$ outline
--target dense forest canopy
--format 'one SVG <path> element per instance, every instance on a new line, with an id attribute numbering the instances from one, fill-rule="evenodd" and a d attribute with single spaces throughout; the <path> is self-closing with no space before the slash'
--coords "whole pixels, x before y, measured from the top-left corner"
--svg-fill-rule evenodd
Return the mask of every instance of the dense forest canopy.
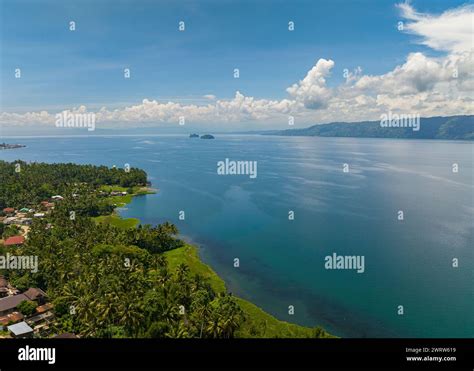
<path id="1" fill-rule="evenodd" d="M 70 163 L 64 164 L 28 163 L 22 161 L 18 161 L 11 163 L 0 161 L 0 208 L 11 207 L 17 208 L 29 205 L 33 206 L 53 195 L 62 195 L 68 192 L 74 193 L 75 189 L 81 184 L 86 185 L 92 190 L 100 185 L 118 185 L 124 187 L 130 187 L 136 185 L 146 185 L 147 180 L 145 171 L 135 168 L 126 169 L 110 168 L 105 166 L 79 165 Z"/>

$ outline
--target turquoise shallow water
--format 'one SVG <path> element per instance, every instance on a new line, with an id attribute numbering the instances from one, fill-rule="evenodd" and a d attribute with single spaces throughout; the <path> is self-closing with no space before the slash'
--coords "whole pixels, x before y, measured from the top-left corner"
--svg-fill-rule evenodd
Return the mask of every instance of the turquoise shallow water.
<path id="1" fill-rule="evenodd" d="M 337 335 L 351 337 L 471 337 L 474 333 L 474 307 L 473 276 L 474 260 L 473 143 L 463 142 L 342 138 L 311 138 L 221 135 L 214 140 L 189 139 L 183 136 L 36 138 L 8 140 L 27 144 L 26 148 L 1 151 L 0 158 L 6 160 L 22 159 L 35 161 L 89 163 L 122 166 L 126 163 L 145 169 L 158 193 L 136 198 L 120 213 L 126 217 L 138 217 L 144 223 L 174 222 L 185 236 L 201 246 L 201 255 L 224 279 L 231 291 L 254 302 L 278 318 L 310 326 L 321 325 Z M 334 252 L 340 255 L 362 255 L 365 259 L 365 273 L 358 274 L 352 270 L 324 270 L 324 258 Z M 217 162 L 225 159 L 257 161 L 258 177 L 217 175 Z M 459 163 L 460 171 L 456 174 L 451 171 L 452 163 Z M 404 210 L 404 221 L 397 221 L 397 210 Z M 295 220 L 288 221 L 288 210 L 295 210 Z M 452 268 L 452 258 L 459 258 L 459 268 Z M 398 305 L 404 305 L 404 316 L 397 315 Z M 295 306 L 295 315 L 288 315 L 288 305 Z M 179 210 L 185 211 L 185 221 L 178 219 Z M 343 163 L 349 164 L 349 173 L 342 172 Z M 240 259 L 240 268 L 234 268 L 234 258 Z"/>

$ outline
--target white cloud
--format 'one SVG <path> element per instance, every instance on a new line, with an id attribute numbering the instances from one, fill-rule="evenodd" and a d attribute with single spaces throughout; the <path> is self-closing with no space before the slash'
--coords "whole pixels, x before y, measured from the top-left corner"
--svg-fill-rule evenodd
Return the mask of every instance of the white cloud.
<path id="1" fill-rule="evenodd" d="M 331 90 L 326 85 L 326 79 L 329 75 L 331 70 L 334 66 L 334 60 L 319 59 L 315 66 L 309 71 L 304 79 L 292 85 L 291 87 L 287 88 L 287 92 L 299 102 L 303 102 L 304 106 L 310 109 L 320 109 L 326 107 L 331 95 Z"/>
<path id="2" fill-rule="evenodd" d="M 409 94 L 431 90 L 439 81 L 447 81 L 454 78 L 452 77 L 454 70 L 446 67 L 446 63 L 432 58 L 428 58 L 420 52 L 409 54 L 406 62 L 402 65 L 397 67 L 392 71 L 384 75 L 374 76 L 365 75 L 359 78 L 355 84 L 355 87 L 362 90 L 370 90 L 381 93 Z"/>
<path id="3" fill-rule="evenodd" d="M 472 50 L 473 46 L 473 19 L 474 5 L 470 4 L 446 11 L 439 15 L 424 14 L 416 11 L 408 2 L 396 5 L 400 9 L 403 17 L 408 21 L 404 26 L 404 30 L 421 37 L 421 43 L 435 50 L 457 53 L 461 53 Z"/>

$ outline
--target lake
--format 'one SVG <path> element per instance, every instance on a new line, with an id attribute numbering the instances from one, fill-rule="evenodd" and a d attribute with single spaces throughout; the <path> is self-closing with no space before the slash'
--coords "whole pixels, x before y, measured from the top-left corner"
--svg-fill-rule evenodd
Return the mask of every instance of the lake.
<path id="1" fill-rule="evenodd" d="M 319 325 L 336 335 L 347 337 L 472 337 L 474 333 L 474 240 L 474 195 L 473 174 L 474 144 L 470 142 L 411 140 L 261 136 L 257 135 L 217 135 L 215 140 L 190 139 L 186 136 L 109 136 L 29 138 L 8 139 L 9 143 L 23 143 L 28 147 L 0 151 L 0 159 L 10 161 L 17 159 L 50 162 L 67 162 L 139 167 L 146 171 L 153 186 L 159 190 L 156 194 L 137 197 L 120 212 L 125 217 L 137 217 L 144 223 L 157 224 L 168 220 L 176 224 L 185 238 L 199 245 L 202 258 L 224 279 L 230 291 L 253 302 L 280 319 L 309 326 Z M 245 175 L 218 175 L 217 162 L 227 160 L 256 162 L 256 178 Z M 325 269 L 325 257 L 339 255 L 364 257 L 364 270 L 360 273 L 353 269 Z M 454 162 L 460 171 L 452 172 Z M 453 259 L 457 259 L 459 265 L 453 268 Z M 289 306 L 294 307 L 294 314 L 289 314 Z M 184 211 L 184 221 L 178 218 Z M 288 217 L 291 210 L 294 220 Z"/>

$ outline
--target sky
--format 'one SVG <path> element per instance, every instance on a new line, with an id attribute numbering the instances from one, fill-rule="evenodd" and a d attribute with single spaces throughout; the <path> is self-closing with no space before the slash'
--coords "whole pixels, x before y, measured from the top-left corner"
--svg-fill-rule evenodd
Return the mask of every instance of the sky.
<path id="1" fill-rule="evenodd" d="M 183 117 L 186 127 L 202 127 L 217 130 L 255 130 L 306 126 L 335 121 L 376 120 L 389 111 L 427 116 L 473 114 L 473 5 L 462 1 L 439 0 L 400 2 L 379 0 L 277 1 L 263 0 L 243 1 L 199 1 L 97 0 L 93 1 L 49 0 L 44 1 L 2 0 L 0 4 L 0 125 L 18 129 L 55 127 L 55 114 L 66 110 L 73 114 L 95 113 L 98 128 L 177 127 Z M 130 69 L 130 78 L 124 78 L 124 69 Z M 70 21 L 75 22 L 75 30 L 70 29 Z M 294 22 L 294 30 L 289 30 L 289 22 Z M 235 79 L 235 69 L 239 69 L 239 77 Z M 179 30 L 181 20 L 186 29 Z"/>

